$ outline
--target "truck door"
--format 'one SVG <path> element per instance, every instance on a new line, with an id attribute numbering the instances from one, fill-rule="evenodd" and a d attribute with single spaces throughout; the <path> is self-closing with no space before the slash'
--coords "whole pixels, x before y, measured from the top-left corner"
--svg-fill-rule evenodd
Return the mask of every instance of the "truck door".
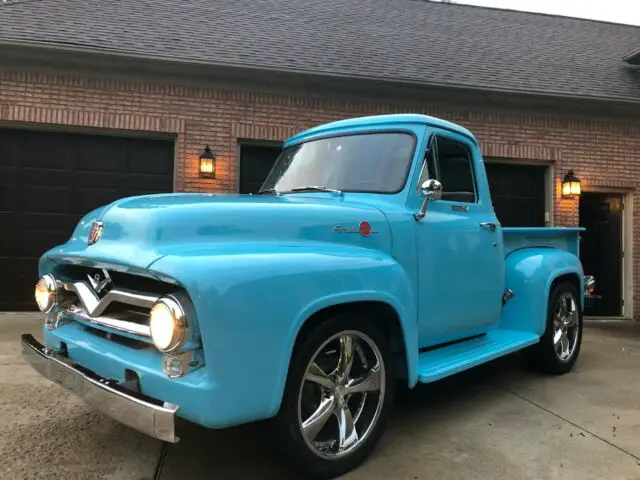
<path id="1" fill-rule="evenodd" d="M 419 324 L 420 348 L 479 334 L 498 322 L 501 313 L 504 288 L 504 259 L 501 229 L 492 207 L 483 162 L 477 145 L 465 136 L 446 131 L 436 131 L 431 139 L 425 162 L 416 184 L 416 190 L 427 178 L 434 178 L 442 183 L 443 190 L 442 199 L 429 202 L 425 217 L 415 223 L 418 262 Z"/>

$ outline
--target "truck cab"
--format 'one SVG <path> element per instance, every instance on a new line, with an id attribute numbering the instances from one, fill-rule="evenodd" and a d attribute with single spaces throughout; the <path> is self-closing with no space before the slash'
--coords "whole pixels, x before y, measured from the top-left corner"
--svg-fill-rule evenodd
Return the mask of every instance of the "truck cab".
<path id="1" fill-rule="evenodd" d="M 55 246 L 42 256 L 35 297 L 44 315 L 43 344 L 28 334 L 21 337 L 26 359 L 44 376 L 75 392 L 96 408 L 134 428 L 167 442 L 177 442 L 176 416 L 209 428 L 222 428 L 265 419 L 279 440 L 274 443 L 292 464 L 313 478 L 332 478 L 357 467 L 373 450 L 392 408 L 396 383 L 412 389 L 418 382 L 432 382 L 519 350 L 533 366 L 555 375 L 571 371 L 581 346 L 584 292 L 593 288 L 593 277 L 585 281 L 579 258 L 579 228 L 503 228 L 495 215 L 479 144 L 471 132 L 448 121 L 421 115 L 388 115 L 344 120 L 316 127 L 289 138 L 258 195 L 172 194 L 125 198 L 86 214 L 64 245 Z"/>

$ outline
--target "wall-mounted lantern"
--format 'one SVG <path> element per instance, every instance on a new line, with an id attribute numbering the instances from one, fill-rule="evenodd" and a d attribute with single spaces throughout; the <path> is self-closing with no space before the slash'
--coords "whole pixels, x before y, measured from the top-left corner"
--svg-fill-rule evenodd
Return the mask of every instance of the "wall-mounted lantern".
<path id="1" fill-rule="evenodd" d="M 569 170 L 563 179 L 562 184 L 562 196 L 565 198 L 579 197 L 581 194 L 581 183 L 580 179 L 576 177 L 573 170 Z"/>
<path id="2" fill-rule="evenodd" d="M 199 158 L 200 163 L 199 166 L 200 177 L 205 178 L 215 178 L 215 170 L 216 166 L 215 164 L 216 158 L 215 153 L 210 148 L 207 144 Z"/>

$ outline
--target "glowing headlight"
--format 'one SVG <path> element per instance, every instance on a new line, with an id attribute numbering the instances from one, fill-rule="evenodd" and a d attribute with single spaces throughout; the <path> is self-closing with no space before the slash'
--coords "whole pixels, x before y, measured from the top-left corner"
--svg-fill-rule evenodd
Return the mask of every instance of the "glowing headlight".
<path id="1" fill-rule="evenodd" d="M 152 340 L 156 347 L 162 352 L 170 352 L 176 350 L 186 340 L 187 328 L 186 318 L 182 308 L 178 302 L 172 298 L 168 297 L 164 297 L 154 304 L 150 313 L 150 327 Z"/>
<path id="2" fill-rule="evenodd" d="M 56 304 L 56 299 L 57 285 L 53 276 L 47 274 L 41 277 L 38 281 L 35 288 L 35 299 L 39 309 L 43 312 L 46 313 L 50 312 Z"/>

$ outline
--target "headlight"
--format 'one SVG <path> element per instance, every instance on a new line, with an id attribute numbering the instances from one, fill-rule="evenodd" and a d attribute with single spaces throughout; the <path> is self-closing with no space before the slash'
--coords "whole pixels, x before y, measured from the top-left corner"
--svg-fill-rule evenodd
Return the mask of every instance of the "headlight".
<path id="1" fill-rule="evenodd" d="M 53 276 L 47 274 L 41 277 L 37 283 L 35 289 L 35 299 L 39 309 L 46 314 L 52 310 L 56 303 L 57 283 Z"/>
<path id="2" fill-rule="evenodd" d="M 184 311 L 180 305 L 175 299 L 168 297 L 164 297 L 155 303 L 152 308 L 150 314 L 150 329 L 153 342 L 158 349 L 162 352 L 170 352 L 175 350 L 183 344 L 186 338 L 187 330 L 187 323 Z"/>

